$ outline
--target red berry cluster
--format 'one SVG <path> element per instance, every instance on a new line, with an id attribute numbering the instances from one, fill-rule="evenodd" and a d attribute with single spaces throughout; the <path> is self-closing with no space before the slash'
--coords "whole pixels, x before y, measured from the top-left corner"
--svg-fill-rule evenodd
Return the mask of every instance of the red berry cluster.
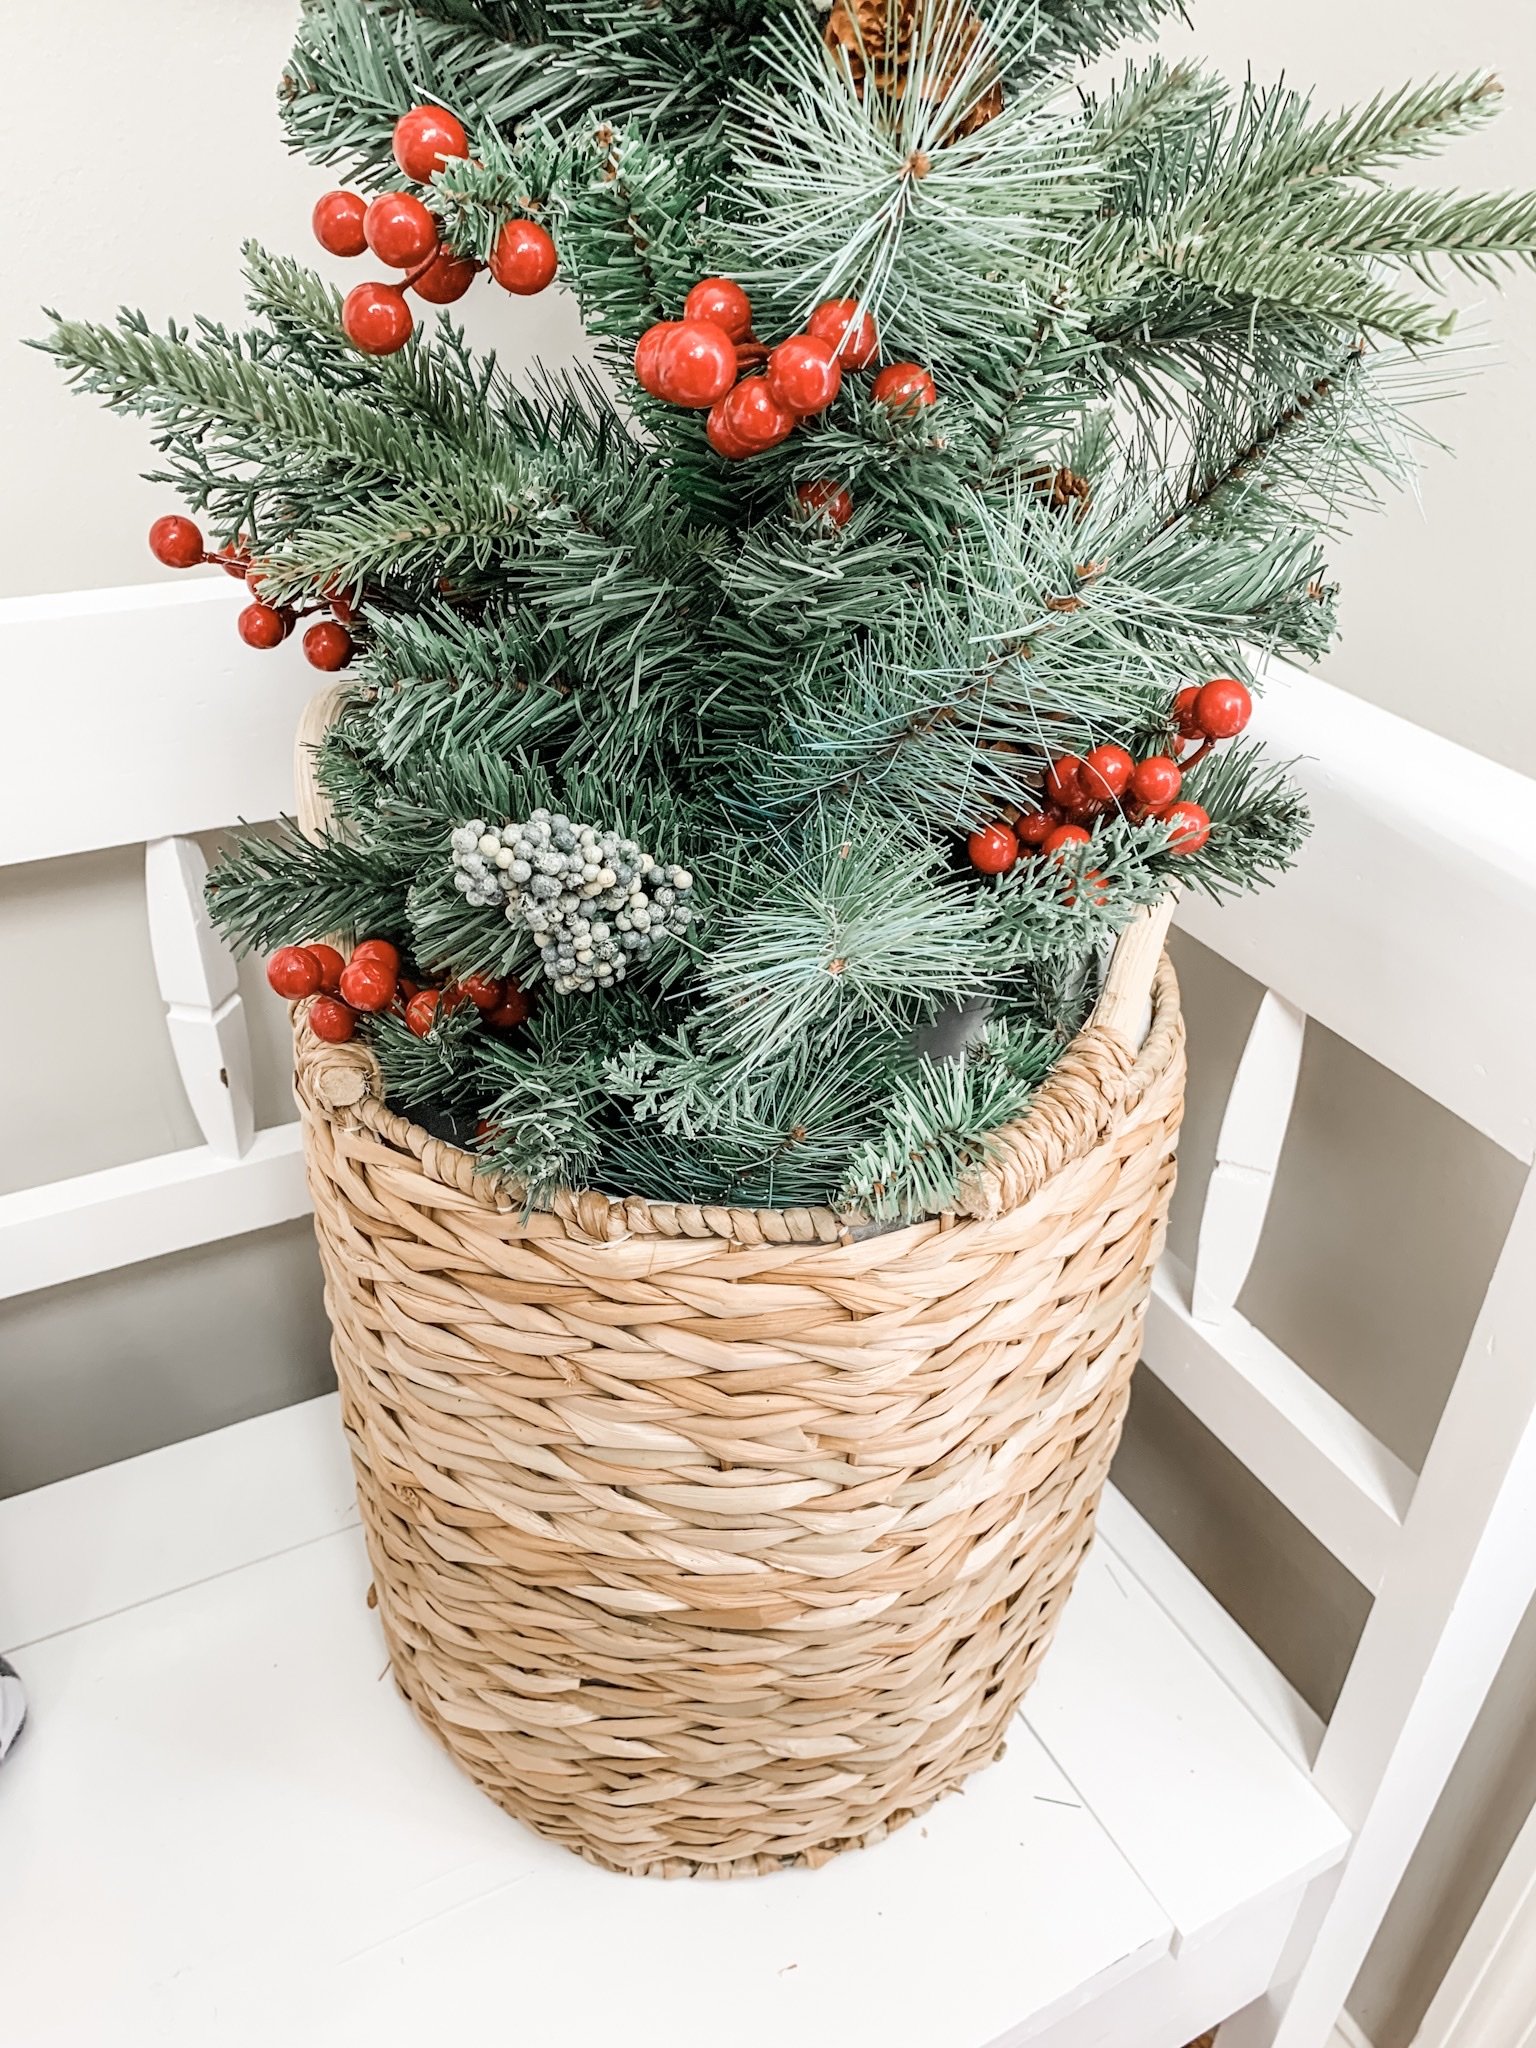
<path id="1" fill-rule="evenodd" d="M 1090 844 L 1094 820 L 1114 810 L 1138 822 L 1156 818 L 1173 826 L 1167 850 L 1183 855 L 1198 851 L 1210 838 L 1210 817 L 1201 805 L 1179 797 L 1184 775 L 1220 739 L 1233 737 L 1246 727 L 1252 711 L 1251 695 L 1242 683 L 1229 677 L 1181 689 L 1174 701 L 1172 719 L 1181 742 L 1196 741 L 1195 751 L 1177 759 L 1174 754 L 1152 754 L 1137 763 L 1126 749 L 1113 743 L 1097 746 L 1081 757 L 1067 753 L 1050 762 L 1041 808 L 984 826 L 969 835 L 968 852 L 973 866 L 983 874 L 1005 873 L 1022 858 L 1039 854 L 1052 858 L 1076 845 Z"/>
<path id="2" fill-rule="evenodd" d="M 468 1003 L 495 1029 L 512 1029 L 526 1021 L 531 1003 L 516 979 L 469 975 L 441 984 L 422 984 L 402 974 L 400 950 L 389 940 L 374 938 L 359 942 L 345 963 L 337 950 L 323 943 L 281 947 L 267 962 L 267 981 L 287 1001 L 311 999 L 307 1020 L 316 1035 L 327 1042 L 345 1043 L 354 1037 L 358 1015 L 394 1011 L 417 1037 L 428 1036 L 440 1007 L 446 1014 Z"/>
<path id="3" fill-rule="evenodd" d="M 317 241 L 332 254 L 354 258 L 369 249 L 385 265 L 408 273 L 399 284 L 373 281 L 357 285 L 344 300 L 341 323 L 348 338 L 363 353 L 386 356 L 403 348 L 413 332 L 413 316 L 404 294 L 411 289 L 431 304 L 449 304 L 462 297 L 483 265 L 442 246 L 438 223 L 420 197 L 388 190 L 370 200 L 344 188 L 324 194 L 313 209 L 312 224 Z M 422 104 L 401 116 L 393 131 L 393 154 L 404 176 L 424 185 L 446 161 L 468 157 L 468 140 L 460 121 L 444 108 Z M 552 281 L 558 265 L 554 243 L 544 227 L 520 216 L 503 223 L 486 267 L 503 288 L 522 297 L 540 292 Z"/>
<path id="4" fill-rule="evenodd" d="M 701 281 L 687 293 L 682 321 L 660 321 L 640 336 L 634 359 L 637 381 L 653 396 L 680 407 L 707 411 L 706 434 L 717 454 L 739 460 L 782 443 L 798 423 L 825 410 L 839 394 L 844 371 L 868 369 L 879 351 L 875 322 L 855 299 L 828 300 L 813 310 L 805 330 L 770 347 L 753 336 L 751 303 L 739 284 L 715 276 Z M 931 375 L 916 363 L 886 365 L 873 380 L 873 397 L 894 410 L 911 411 L 934 402 L 938 394 Z M 828 484 L 811 487 L 835 493 L 842 487 Z"/>
<path id="5" fill-rule="evenodd" d="M 163 565 L 180 570 L 206 563 L 217 564 L 228 574 L 246 581 L 254 599 L 237 616 L 237 630 L 246 645 L 262 650 L 274 648 L 287 638 L 300 618 L 322 611 L 332 614 L 307 627 L 302 642 L 306 658 L 318 669 L 332 673 L 346 667 L 356 649 L 348 627 L 356 616 L 351 601 L 337 592 L 309 606 L 269 605 L 259 596 L 259 571 L 247 549 L 235 542 L 215 552 L 206 551 L 203 534 L 194 521 L 180 515 L 165 515 L 153 522 L 147 535 L 151 552 Z"/>

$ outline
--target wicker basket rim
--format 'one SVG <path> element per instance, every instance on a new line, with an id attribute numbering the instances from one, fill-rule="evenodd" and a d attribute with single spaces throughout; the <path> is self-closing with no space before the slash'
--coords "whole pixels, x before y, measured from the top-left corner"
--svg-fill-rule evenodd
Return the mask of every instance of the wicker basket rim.
<path id="1" fill-rule="evenodd" d="M 598 1189 L 561 1190 L 542 1202 L 530 1202 L 520 1183 L 482 1170 L 476 1156 L 391 1110 L 382 1098 L 380 1072 L 372 1052 L 358 1041 L 339 1046 L 319 1041 L 295 1005 L 297 1086 L 316 1112 L 369 1131 L 381 1144 L 411 1159 L 427 1177 L 488 1211 L 550 1212 L 597 1241 L 623 1236 L 713 1237 L 751 1244 L 843 1242 L 888 1227 L 831 1207 L 740 1208 L 722 1204 L 667 1203 L 638 1196 L 615 1196 Z M 989 1218 L 1018 1209 L 1070 1165 L 1094 1150 L 1176 1057 L 1183 1035 L 1176 978 L 1165 954 L 1153 981 L 1151 1026 L 1138 1053 L 1113 1029 L 1091 1022 L 1074 1039 L 1022 1118 L 993 1134 L 987 1157 L 971 1169 L 951 1216 L 956 1220 Z"/>

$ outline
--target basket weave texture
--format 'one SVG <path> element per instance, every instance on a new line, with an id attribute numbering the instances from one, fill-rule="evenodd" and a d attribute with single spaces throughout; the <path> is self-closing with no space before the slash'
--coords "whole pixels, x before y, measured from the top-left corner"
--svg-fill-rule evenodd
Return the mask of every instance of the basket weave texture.
<path id="1" fill-rule="evenodd" d="M 1084 1552 L 1125 1409 L 1150 1277 L 1163 1237 L 1182 1096 L 1182 1030 L 1173 975 L 1164 962 L 1142 1051 L 1095 1025 L 1076 1039 L 1025 1119 L 1003 1133 L 966 1190 L 965 1211 L 890 1231 L 863 1231 L 828 1210 L 719 1210 L 570 1192 L 540 1211 L 475 1172 L 471 1158 L 386 1109 L 367 1052 L 298 1036 L 298 1085 L 342 1399 L 382 1623 L 399 1685 L 460 1765 L 506 1810 L 596 1863 L 629 1873 L 734 1875 L 765 1871 L 881 1839 L 993 1758 L 1052 1634 Z"/>

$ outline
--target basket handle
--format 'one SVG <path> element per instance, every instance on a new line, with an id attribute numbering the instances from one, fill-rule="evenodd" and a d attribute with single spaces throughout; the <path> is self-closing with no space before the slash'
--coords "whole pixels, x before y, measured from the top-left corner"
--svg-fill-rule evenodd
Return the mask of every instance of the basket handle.
<path id="1" fill-rule="evenodd" d="M 1152 990 L 1177 899 L 1172 892 L 1156 904 L 1143 908 L 1119 935 L 1092 1019 L 1093 1024 L 1115 1035 L 1134 1054 L 1140 1051 L 1150 1027 Z"/>
<path id="2" fill-rule="evenodd" d="M 296 818 L 303 836 L 316 843 L 333 824 L 330 805 L 319 786 L 315 770 L 315 752 L 334 718 L 348 687 L 345 683 L 335 683 L 321 691 L 307 703 L 300 717 L 295 738 L 294 777 Z"/>

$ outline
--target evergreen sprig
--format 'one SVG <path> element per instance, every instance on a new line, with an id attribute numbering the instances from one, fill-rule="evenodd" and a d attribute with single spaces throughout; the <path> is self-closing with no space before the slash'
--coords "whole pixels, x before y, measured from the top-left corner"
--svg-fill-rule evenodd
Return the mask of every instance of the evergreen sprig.
<path id="1" fill-rule="evenodd" d="M 392 1100 L 536 1201 L 567 1184 L 707 1203 L 823 1203 L 893 1220 L 950 1205 L 1089 1014 L 1115 934 L 1177 885 L 1221 895 L 1271 880 L 1297 853 L 1307 820 L 1285 770 L 1248 742 L 1218 748 L 1185 779 L 1211 830 L 1194 853 L 1165 822 L 1110 810 L 1084 845 L 982 880 L 964 856 L 969 830 L 1037 808 L 1052 760 L 1111 741 L 1141 756 L 1171 747 L 1174 691 L 1217 672 L 1261 686 L 1266 658 L 1320 656 L 1336 626 L 1328 544 L 1344 522 L 1411 478 L 1423 408 L 1453 377 L 1447 281 L 1489 281 L 1536 253 L 1536 196 L 1400 186 L 1391 173 L 1487 121 L 1500 94 L 1485 72 L 1396 88 L 1336 111 L 1287 86 L 1227 85 L 1199 64 L 1140 56 L 1092 88 L 1080 68 L 1156 31 L 1174 0 L 891 0 L 887 42 L 906 50 L 905 71 L 851 56 L 807 0 L 307 0 L 279 97 L 289 145 L 373 189 L 404 185 L 390 143 L 399 113 L 425 99 L 454 109 L 471 143 L 424 191 L 449 247 L 484 259 L 510 217 L 544 222 L 595 346 L 597 367 L 511 378 L 444 314 L 382 360 L 349 346 L 333 289 L 289 257 L 247 248 L 249 324 L 56 321 L 45 343 L 80 389 L 149 423 L 167 480 L 224 542 L 243 538 L 268 601 L 346 593 L 361 648 L 315 766 L 336 823 L 313 844 L 290 822 L 237 840 L 209 880 L 213 915 L 237 945 L 387 935 L 416 975 L 514 974 L 540 993 L 528 1024 L 509 1035 L 446 1002 L 424 1038 L 389 1017 L 364 1022 Z M 834 294 L 873 308 L 884 359 L 922 361 L 940 387 L 934 407 L 893 415 L 853 373 L 827 411 L 751 462 L 721 462 L 700 420 L 636 391 L 630 351 L 707 273 L 739 276 L 770 342 Z M 472 818 L 501 826 L 545 809 L 623 836 L 691 872 L 692 923 L 602 995 L 552 994 L 524 923 L 456 889 L 451 835 Z M 808 515 L 797 487 L 832 480 L 851 495 L 846 526 Z"/>

